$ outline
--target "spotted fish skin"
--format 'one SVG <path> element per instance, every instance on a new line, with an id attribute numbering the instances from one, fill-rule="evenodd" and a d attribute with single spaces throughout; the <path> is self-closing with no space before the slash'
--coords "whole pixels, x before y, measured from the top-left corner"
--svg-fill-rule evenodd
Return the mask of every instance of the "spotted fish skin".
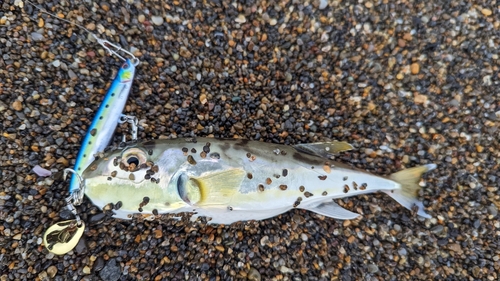
<path id="1" fill-rule="evenodd" d="M 419 206 L 418 214 L 424 217 L 430 217 L 423 209 L 423 204 L 416 199 L 419 178 L 424 172 L 434 169 L 435 165 L 431 164 L 401 171 L 388 177 L 382 177 L 353 169 L 346 165 L 329 159 L 330 153 L 352 148 L 347 144 L 338 142 L 328 142 L 290 146 L 237 139 L 228 139 L 196 138 L 146 141 L 121 149 L 109 151 L 101 158 L 93 162 L 83 174 L 86 186 L 86 195 L 100 208 L 109 203 L 121 202 L 121 208 L 115 212 L 117 218 L 127 218 L 136 213 L 167 213 L 196 212 L 195 216 L 205 216 L 211 218 L 210 222 L 227 224 L 244 220 L 259 220 L 275 216 L 294 208 L 300 208 L 338 219 L 353 219 L 359 215 L 339 207 L 332 199 L 383 191 L 408 208 Z"/>

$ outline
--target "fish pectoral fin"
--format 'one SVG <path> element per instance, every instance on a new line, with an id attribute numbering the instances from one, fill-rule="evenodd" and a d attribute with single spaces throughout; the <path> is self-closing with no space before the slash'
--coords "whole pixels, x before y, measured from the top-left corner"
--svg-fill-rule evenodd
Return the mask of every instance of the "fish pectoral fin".
<path id="1" fill-rule="evenodd" d="M 320 205 L 313 207 L 308 207 L 302 208 L 328 217 L 329 217 L 337 219 L 348 220 L 357 218 L 360 215 L 356 213 L 352 212 L 341 207 L 336 203 L 332 201 L 332 202 L 321 203 Z"/>
<path id="2" fill-rule="evenodd" d="M 300 144 L 294 145 L 294 148 L 300 151 L 305 153 L 322 157 L 330 158 L 333 154 L 345 151 L 352 150 L 353 146 L 346 142 L 332 141 L 330 142 L 321 142 L 306 144 Z"/>
<path id="3" fill-rule="evenodd" d="M 219 205 L 223 205 L 228 204 L 235 193 L 237 193 L 246 173 L 243 169 L 230 169 L 222 171 L 205 173 L 198 177 L 191 177 L 189 180 L 189 185 L 194 185 L 198 187 L 200 194 L 199 200 L 197 202 L 193 202 L 196 206 Z"/>

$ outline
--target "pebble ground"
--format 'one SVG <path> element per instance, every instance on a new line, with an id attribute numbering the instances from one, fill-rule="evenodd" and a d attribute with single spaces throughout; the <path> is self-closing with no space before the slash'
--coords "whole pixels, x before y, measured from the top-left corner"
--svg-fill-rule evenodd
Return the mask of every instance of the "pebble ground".
<path id="1" fill-rule="evenodd" d="M 356 150 L 339 155 L 336 159 L 380 175 L 427 163 L 436 163 L 439 167 L 428 175 L 420 195 L 433 219 L 418 218 L 385 195 L 374 194 L 339 200 L 339 205 L 363 215 L 359 220 L 337 221 L 298 209 L 268 220 L 224 226 L 209 226 L 164 218 L 151 222 L 139 219 L 128 221 L 109 219 L 87 201 L 77 208 L 89 225 L 77 248 L 64 256 L 49 254 L 42 244 L 42 234 L 51 224 L 70 217 L 63 209 L 68 183 L 56 178 L 39 178 L 31 169 L 37 164 L 56 173 L 73 164 L 84 134 L 121 62 L 109 56 L 80 28 L 39 12 L 23 0 L 4 0 L 0 8 L 0 280 L 378 280 L 498 280 L 500 276 L 499 168 L 500 74 L 500 5 L 499 1 L 326 0 L 300 1 L 165 1 L 145 0 L 71 1 L 37 0 L 44 8 L 134 52 L 141 60 L 126 111 L 140 118 L 140 139 L 192 136 L 237 137 L 270 142 L 293 144 L 333 139 L 351 142 Z M 115 142 L 122 136 L 119 128 Z"/>

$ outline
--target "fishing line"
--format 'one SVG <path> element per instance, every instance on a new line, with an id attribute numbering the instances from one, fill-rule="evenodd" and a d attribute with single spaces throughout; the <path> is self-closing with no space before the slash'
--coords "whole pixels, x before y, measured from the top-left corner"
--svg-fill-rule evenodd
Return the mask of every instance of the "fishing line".
<path id="1" fill-rule="evenodd" d="M 24 0 L 28 3 L 33 6 L 41 12 L 51 16 L 60 20 L 76 26 L 81 29 L 85 31 L 94 37 L 98 44 L 100 44 L 110 55 L 114 55 L 121 59 L 121 60 L 126 61 L 126 59 L 118 53 L 119 51 L 123 52 L 131 57 L 131 61 L 135 66 L 139 64 L 139 60 L 130 52 L 126 50 L 115 44 L 114 44 L 107 40 L 100 38 L 88 29 L 81 25 L 66 19 L 60 17 L 54 14 L 49 12 L 44 8 L 39 6 L 28 0 Z M 111 46 L 112 48 L 108 47 Z M 114 48 L 115 50 L 111 49 Z"/>

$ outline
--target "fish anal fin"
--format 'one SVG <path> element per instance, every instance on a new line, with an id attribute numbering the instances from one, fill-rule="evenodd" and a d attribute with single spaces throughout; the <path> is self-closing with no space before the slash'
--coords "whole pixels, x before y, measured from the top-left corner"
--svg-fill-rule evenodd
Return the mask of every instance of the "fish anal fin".
<path id="1" fill-rule="evenodd" d="M 215 205 L 223 205 L 227 204 L 235 193 L 238 192 L 240 186 L 246 174 L 246 172 L 242 169 L 230 169 L 216 172 L 205 173 L 198 177 L 191 177 L 189 185 L 195 185 L 199 188 L 200 194 L 199 201 L 194 204 L 198 206 Z"/>
<path id="2" fill-rule="evenodd" d="M 318 214 L 337 219 L 345 220 L 349 220 L 354 219 L 360 216 L 359 214 L 350 211 L 341 207 L 336 203 L 332 201 L 332 202 L 321 203 L 321 204 L 314 207 L 308 207 L 302 208 L 313 212 L 314 212 Z"/>
<path id="3" fill-rule="evenodd" d="M 351 150 L 353 149 L 352 145 L 346 142 L 333 141 L 329 142 L 321 142 L 306 144 L 298 144 L 293 147 L 302 152 L 313 155 L 329 158 L 333 154 L 345 151 Z"/>
<path id="4" fill-rule="evenodd" d="M 436 168 L 436 164 L 430 164 L 407 169 L 390 175 L 390 179 L 391 179 L 397 182 L 401 185 L 401 189 L 397 189 L 392 191 L 383 191 L 386 193 L 399 203 L 411 211 L 415 204 L 418 208 L 417 214 L 425 218 L 431 218 L 431 216 L 425 212 L 422 202 L 417 199 L 419 188 L 420 190 L 419 182 L 422 175 L 427 172 Z"/>

